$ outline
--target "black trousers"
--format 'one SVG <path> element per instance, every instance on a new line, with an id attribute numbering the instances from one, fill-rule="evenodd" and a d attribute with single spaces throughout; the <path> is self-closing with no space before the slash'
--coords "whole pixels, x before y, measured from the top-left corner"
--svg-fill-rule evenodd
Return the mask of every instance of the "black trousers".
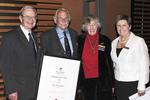
<path id="1" fill-rule="evenodd" d="M 84 100 L 96 100 L 97 98 L 96 93 L 97 89 L 96 91 L 98 83 L 98 79 L 94 78 L 91 79 L 85 79 L 84 82 L 83 90 L 84 96 Z"/>
<path id="2" fill-rule="evenodd" d="M 85 79 L 84 82 L 83 88 L 84 100 L 112 100 L 112 90 L 111 89 L 103 91 L 105 90 L 101 89 L 103 88 L 101 85 L 101 81 L 97 78 L 93 78 L 91 79 Z"/>
<path id="3" fill-rule="evenodd" d="M 129 100 L 129 98 L 128 97 L 136 93 L 137 91 L 137 89 L 138 81 L 129 82 L 125 82 L 117 81 L 116 79 L 115 84 L 115 88 L 117 99 L 118 100 Z"/>

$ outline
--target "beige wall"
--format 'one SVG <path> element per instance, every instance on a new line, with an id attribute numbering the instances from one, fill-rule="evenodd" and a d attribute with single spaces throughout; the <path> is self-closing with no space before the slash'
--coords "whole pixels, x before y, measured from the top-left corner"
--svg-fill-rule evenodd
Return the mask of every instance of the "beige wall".
<path id="1" fill-rule="evenodd" d="M 131 7 L 131 0 L 106 0 L 106 16 L 105 14 L 106 18 L 106 22 L 107 30 L 107 35 L 112 39 L 114 39 L 116 37 L 116 33 L 114 24 L 116 15 L 121 14 L 126 14 L 130 15 Z"/>
<path id="2" fill-rule="evenodd" d="M 63 3 L 63 7 L 67 8 L 70 12 L 72 19 L 70 27 L 71 27 L 77 31 L 79 33 L 80 33 L 81 27 L 83 16 L 83 0 L 63 0 L 64 2 Z"/>

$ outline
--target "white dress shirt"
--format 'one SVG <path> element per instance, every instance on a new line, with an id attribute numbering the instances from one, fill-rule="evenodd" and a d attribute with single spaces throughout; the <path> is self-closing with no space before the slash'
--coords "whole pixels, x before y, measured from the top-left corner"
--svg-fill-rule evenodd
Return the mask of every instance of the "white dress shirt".
<path id="1" fill-rule="evenodd" d="M 21 29 L 23 32 L 28 41 L 29 41 L 29 33 L 30 33 L 32 32 L 27 30 L 21 25 L 20 24 Z"/>
<path id="2" fill-rule="evenodd" d="M 64 32 L 63 34 L 64 30 L 63 30 L 58 27 L 56 27 L 56 31 L 60 40 L 61 43 L 65 51 L 64 38 Z M 71 37 L 69 31 L 67 29 L 65 30 L 68 40 L 71 51 L 71 54 L 73 54 L 73 49 Z"/>
<path id="3" fill-rule="evenodd" d="M 34 39 L 31 33 L 33 32 L 29 31 L 26 29 L 21 25 L 20 24 L 21 29 L 23 32 L 29 43 L 29 33 L 30 33 L 34 43 L 34 46 L 37 53 L 37 47 Z"/>

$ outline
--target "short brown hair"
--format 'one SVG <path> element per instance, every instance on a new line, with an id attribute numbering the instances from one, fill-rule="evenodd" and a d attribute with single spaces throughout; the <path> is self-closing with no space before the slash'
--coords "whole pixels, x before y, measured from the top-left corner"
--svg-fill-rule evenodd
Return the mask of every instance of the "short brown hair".
<path id="1" fill-rule="evenodd" d="M 127 21 L 128 25 L 131 26 L 132 20 L 131 22 L 131 17 L 130 17 L 127 15 L 117 15 L 116 18 L 115 25 L 119 22 L 117 21 L 123 20 Z"/>

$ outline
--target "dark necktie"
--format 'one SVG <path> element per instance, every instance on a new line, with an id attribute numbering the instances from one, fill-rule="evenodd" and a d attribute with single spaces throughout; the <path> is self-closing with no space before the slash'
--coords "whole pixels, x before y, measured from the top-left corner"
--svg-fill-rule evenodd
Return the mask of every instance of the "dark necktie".
<path id="1" fill-rule="evenodd" d="M 66 52 L 67 57 L 71 57 L 71 51 L 68 39 L 66 35 L 66 32 L 64 30 L 64 41 Z"/>
<path id="2" fill-rule="evenodd" d="M 34 41 L 32 36 L 30 32 L 29 35 L 29 45 L 34 56 L 35 58 L 36 56 L 36 49 Z"/>

